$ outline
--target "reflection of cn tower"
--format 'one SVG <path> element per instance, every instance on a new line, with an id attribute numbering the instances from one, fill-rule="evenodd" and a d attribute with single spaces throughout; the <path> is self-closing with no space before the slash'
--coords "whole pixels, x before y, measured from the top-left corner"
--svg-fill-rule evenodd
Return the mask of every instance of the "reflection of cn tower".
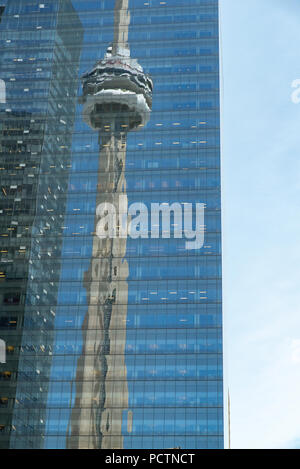
<path id="1" fill-rule="evenodd" d="M 76 398 L 70 421 L 67 443 L 68 448 L 84 448 L 123 449 L 122 424 L 123 414 L 127 414 L 127 430 L 130 431 L 131 424 L 128 403 L 127 375 L 125 362 L 126 323 L 128 295 L 128 264 L 124 258 L 126 253 L 126 237 L 119 237 L 117 232 L 117 237 L 101 239 L 94 234 L 92 257 L 90 267 L 85 276 L 85 284 L 88 300 L 88 309 L 83 326 L 83 350 L 78 362 L 76 381 Z M 149 119 L 152 103 L 152 82 L 135 59 L 131 59 L 128 43 L 128 33 L 130 18 L 128 7 L 129 0 L 115 0 L 115 24 L 113 45 L 108 50 L 104 59 L 99 61 L 90 72 L 83 75 L 83 118 L 92 129 L 99 132 L 99 144 L 100 148 L 97 199 L 97 207 L 104 203 L 113 204 L 118 214 L 127 210 L 126 182 L 125 175 L 126 153 L 126 137 L 129 130 L 137 130 L 145 125 Z M 119 220 L 119 229 L 125 222 Z"/>

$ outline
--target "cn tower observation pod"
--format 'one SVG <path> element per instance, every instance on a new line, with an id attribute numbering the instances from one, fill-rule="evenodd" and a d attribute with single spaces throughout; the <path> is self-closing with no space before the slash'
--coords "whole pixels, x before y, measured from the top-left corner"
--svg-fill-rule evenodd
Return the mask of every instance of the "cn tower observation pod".
<path id="1" fill-rule="evenodd" d="M 151 78 L 144 73 L 142 68 L 138 63 L 136 59 L 120 55 L 112 55 L 110 47 L 104 59 L 99 61 L 90 72 L 82 76 L 83 94 L 79 101 L 83 104 L 83 119 L 92 129 L 100 131 L 107 131 L 113 121 L 121 126 L 123 132 L 137 130 L 146 125 L 150 117 L 152 105 L 152 98 L 153 84 Z"/>

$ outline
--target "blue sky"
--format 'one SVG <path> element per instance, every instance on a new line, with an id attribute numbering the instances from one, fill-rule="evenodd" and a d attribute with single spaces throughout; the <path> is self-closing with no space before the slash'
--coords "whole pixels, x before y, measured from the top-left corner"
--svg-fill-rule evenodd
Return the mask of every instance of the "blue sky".
<path id="1" fill-rule="evenodd" d="M 226 326 L 228 384 L 231 395 L 231 435 L 233 448 L 274 448 L 299 447 L 300 435 L 300 295 L 299 280 L 300 250 L 299 236 L 300 226 L 300 104 L 294 104 L 291 99 L 293 80 L 300 78 L 300 0 L 221 0 L 223 67 L 223 195 L 224 255 L 224 303 Z"/>

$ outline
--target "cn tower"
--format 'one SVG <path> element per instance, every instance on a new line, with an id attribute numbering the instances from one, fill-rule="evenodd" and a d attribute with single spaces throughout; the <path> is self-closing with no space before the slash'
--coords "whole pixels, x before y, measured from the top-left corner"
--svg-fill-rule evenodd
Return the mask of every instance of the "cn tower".
<path id="1" fill-rule="evenodd" d="M 84 282 L 87 292 L 88 308 L 83 326 L 83 341 L 82 354 L 78 360 L 74 402 L 67 435 L 67 447 L 77 449 L 123 449 L 122 427 L 124 413 L 126 417 L 127 432 L 131 431 L 131 414 L 128 410 L 128 391 L 125 358 L 126 326 L 128 295 L 128 285 L 127 281 L 129 270 L 125 257 L 127 240 L 124 234 L 110 238 L 98 237 L 96 233 L 98 219 L 95 215 L 95 227 L 93 238 L 92 256 L 89 269 L 85 275 Z M 151 112 L 153 83 L 136 60 L 130 57 L 128 34 L 130 21 L 129 0 L 116 0 L 114 15 L 114 40 L 103 59 L 97 62 L 93 69 L 82 77 L 83 93 L 81 100 L 83 107 L 83 119 L 99 136 L 99 161 L 96 206 L 108 203 L 113 205 L 117 213 L 123 213 L 127 203 L 125 170 L 127 137 L 129 131 L 137 131 L 147 124 Z M 118 231 L 123 221 L 119 220 Z"/>

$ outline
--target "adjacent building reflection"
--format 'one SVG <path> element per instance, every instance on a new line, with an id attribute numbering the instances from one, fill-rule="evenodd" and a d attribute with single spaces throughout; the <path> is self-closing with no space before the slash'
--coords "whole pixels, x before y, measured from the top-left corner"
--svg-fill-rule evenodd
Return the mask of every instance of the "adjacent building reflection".
<path id="1" fill-rule="evenodd" d="M 120 216 L 114 237 L 99 237 L 96 232 L 98 220 L 96 216 L 92 256 L 89 270 L 85 273 L 84 283 L 87 291 L 88 309 L 83 326 L 83 352 L 78 361 L 76 381 L 76 396 L 68 433 L 68 448 L 123 448 L 122 423 L 122 416 L 128 407 L 127 375 L 125 361 L 126 324 L 128 295 L 128 265 L 126 259 L 126 236 L 122 231 L 127 224 L 127 204 L 125 170 L 126 160 L 126 141 L 128 132 L 138 130 L 145 125 L 149 119 L 152 105 L 152 82 L 135 59 L 131 59 L 128 41 L 128 32 L 130 21 L 129 0 L 115 0 L 115 12 L 114 43 L 108 49 L 104 59 L 99 61 L 92 70 L 83 76 L 83 118 L 90 127 L 99 133 L 99 167 L 97 193 L 97 208 L 102 204 L 112 204 Z M 127 415 L 128 427 L 130 427 L 130 416 Z"/>
<path id="2" fill-rule="evenodd" d="M 6 410 L 0 414 L 0 448 L 27 449 L 44 447 L 47 413 L 47 402 L 53 359 L 54 331 L 62 261 L 63 240 L 61 234 L 66 211 L 68 184 L 70 170 L 72 135 L 75 116 L 80 54 L 83 38 L 82 24 L 70 0 L 53 0 L 50 4 L 39 4 L 42 27 L 37 28 L 35 15 L 38 6 L 27 1 L 9 0 L 6 5 L 1 24 L 1 37 L 6 46 L 0 50 L 0 75 L 7 84 L 7 103 L 0 106 L 0 158 L 5 195 L 0 204 L 1 222 L 1 243 L 0 270 L 4 273 L 0 290 L 0 332 L 8 347 L 8 359 L 6 364 L 0 366 L 0 382 L 4 373 L 6 389 L 1 388 L 1 395 L 8 399 Z M 16 53 L 20 59 L 15 61 Z"/>

